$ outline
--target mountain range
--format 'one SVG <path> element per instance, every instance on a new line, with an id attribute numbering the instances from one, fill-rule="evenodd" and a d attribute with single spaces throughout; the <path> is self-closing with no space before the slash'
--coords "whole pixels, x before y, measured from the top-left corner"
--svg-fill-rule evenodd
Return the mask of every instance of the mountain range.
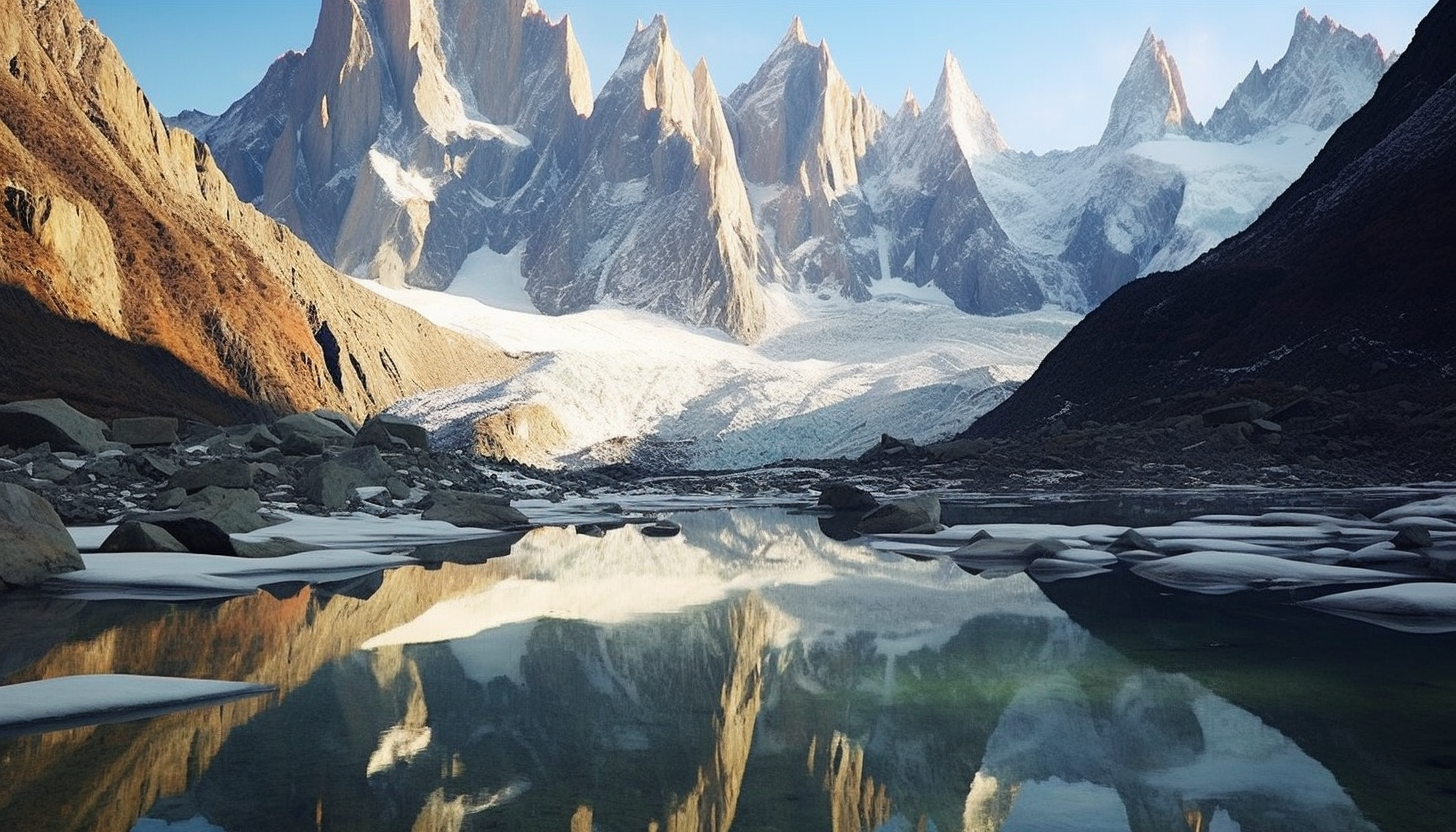
<path id="1" fill-rule="evenodd" d="M 1450 463 L 1451 402 L 1456 393 L 1456 294 L 1450 290 L 1451 263 L 1456 262 L 1456 218 L 1449 196 L 1456 187 L 1456 5 L 1442 1 L 1419 24 L 1408 50 L 1386 72 L 1370 102 L 1338 127 L 1308 168 L 1253 224 L 1180 271 L 1149 276 L 1122 288 L 1075 327 L 1013 396 L 970 428 L 974 437 L 1012 436 L 1038 430 L 1053 422 L 1130 422 L 1175 405 L 1177 396 L 1196 391 L 1256 387 L 1293 420 L 1315 414 L 1344 398 L 1358 406 L 1324 432 L 1391 454 L 1426 455 L 1419 468 Z M 1251 74 L 1232 103 L 1209 121 L 1208 131 L 1259 122 L 1267 112 L 1291 109 L 1261 85 L 1281 67 Z"/>
<path id="2" fill-rule="evenodd" d="M 850 88 L 825 43 L 812 44 L 798 18 L 752 79 L 722 97 L 703 61 L 690 70 L 673 45 L 663 17 L 638 26 L 619 66 L 594 98 L 569 16 L 553 22 L 532 0 L 324 1 L 311 46 L 278 59 L 255 88 L 217 117 L 189 111 L 174 120 L 205 140 L 241 198 L 286 224 L 341 272 L 395 286 L 447 287 L 475 252 L 518 253 L 525 287 L 537 309 L 553 315 L 607 303 L 650 310 L 754 342 L 766 330 L 765 284 L 866 300 L 874 283 L 893 278 L 936 288 L 967 313 L 997 315 L 1054 305 L 1085 312 L 1135 276 L 1181 266 L 1249 223 L 1302 169 L 1331 131 L 1367 99 L 1390 61 L 1375 39 L 1300 11 L 1287 54 L 1267 71 L 1257 65 L 1205 125 L 1192 118 L 1175 59 L 1149 30 L 1117 91 L 1102 139 L 1094 146 L 1039 155 L 1012 151 L 952 56 L 947 54 L 934 97 L 924 108 L 909 96 L 893 117 Z"/>
<path id="3" fill-rule="evenodd" d="M 238 199 L 207 146 L 186 132 L 166 127 L 110 41 L 71 2 L 9 2 L 0 18 L 0 54 L 9 70 L 0 74 L 0 177 L 4 184 L 4 211 L 0 213 L 0 327 L 0 400 L 60 396 L 95 416 L 164 413 L 221 422 L 323 407 L 365 415 L 425 389 L 508 374 L 518 362 L 485 343 L 439 329 L 404 307 L 384 301 L 328 267 L 289 230 Z"/>

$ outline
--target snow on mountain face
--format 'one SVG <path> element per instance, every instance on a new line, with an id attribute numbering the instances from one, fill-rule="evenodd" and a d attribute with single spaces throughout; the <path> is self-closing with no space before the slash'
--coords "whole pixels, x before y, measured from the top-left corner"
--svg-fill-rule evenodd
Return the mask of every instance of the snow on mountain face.
<path id="1" fill-rule="evenodd" d="M 325 0 L 310 49 L 278 60 L 259 85 L 207 129 L 207 137 L 242 197 L 290 225 L 336 267 L 359 276 L 437 286 L 447 284 L 467 254 L 507 227 L 504 205 L 538 179 L 550 179 L 531 134 L 548 130 L 552 141 L 567 138 L 589 108 L 585 67 L 566 22 L 552 25 L 532 2 L 509 0 L 480 4 L 435 0 Z M 394 171 L 405 171 L 428 186 L 399 189 Z"/>
<path id="2" fill-rule="evenodd" d="M 1160 138 L 1170 133 L 1192 134 L 1199 128 L 1189 109 L 1178 66 L 1162 41 L 1149 29 L 1114 97 L 1108 123 L 1098 144 L 1104 147 L 1126 147 L 1141 141 Z"/>
<path id="3" fill-rule="evenodd" d="M 749 342 L 764 328 L 765 309 L 758 278 L 758 235 L 719 98 L 704 63 L 690 74 L 670 39 L 665 20 L 659 16 L 635 34 L 619 67 L 600 93 L 587 129 L 576 179 L 564 188 L 521 259 L 526 288 L 537 307 L 551 314 L 579 311 L 609 300 L 699 325 L 716 327 Z"/>
<path id="4" fill-rule="evenodd" d="M 1234 90 L 1225 105 L 1215 110 L 1205 126 L 1210 137 L 1221 141 L 1242 142 L 1268 129 L 1290 124 L 1305 125 L 1317 131 L 1329 131 L 1339 125 L 1370 98 L 1388 63 L 1383 50 L 1371 35 L 1360 36 L 1327 17 L 1317 21 L 1307 10 L 1299 11 L 1287 53 L 1266 72 L 1256 63 L 1248 76 Z"/>
<path id="5" fill-rule="evenodd" d="M 824 458 L 856 455 L 874 444 L 885 429 L 923 443 L 945 437 L 997 405 L 1079 319 L 1075 314 L 1051 310 L 980 320 L 969 326 L 965 315 L 945 301 L 912 300 L 913 285 L 894 280 L 881 281 L 877 289 L 892 284 L 906 292 L 859 303 L 841 298 L 820 299 L 768 286 L 769 326 L 757 345 L 737 344 L 714 331 L 687 326 L 613 304 L 555 318 L 531 311 L 519 289 L 525 282 L 508 256 L 488 255 L 471 263 L 450 293 L 371 286 L 440 324 L 470 334 L 487 334 L 509 351 L 539 355 L 533 366 L 508 382 L 438 391 L 403 404 L 397 411 L 428 426 L 445 446 L 471 445 L 474 420 L 529 404 L 549 408 L 562 428 L 562 438 L 526 461 L 541 465 L 627 462 L 707 468 L 742 468 L 786 458 Z"/>
<path id="6" fill-rule="evenodd" d="M 907 104 L 882 133 L 867 160 L 873 173 L 863 186 L 877 225 L 884 229 L 881 255 L 891 276 L 939 288 L 963 311 L 975 314 L 1002 314 L 1039 308 L 1045 299 L 1028 263 L 1028 256 L 1006 235 L 981 193 L 972 170 L 973 162 L 1007 148 L 993 120 L 966 83 L 957 61 L 948 53 L 933 101 L 922 111 Z"/>

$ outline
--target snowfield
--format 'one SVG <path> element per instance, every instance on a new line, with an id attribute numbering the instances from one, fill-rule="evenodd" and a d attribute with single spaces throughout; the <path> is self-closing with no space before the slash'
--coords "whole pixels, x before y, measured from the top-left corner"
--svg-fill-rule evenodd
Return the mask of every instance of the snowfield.
<path id="1" fill-rule="evenodd" d="M 565 435 L 531 447 L 528 463 L 556 466 L 641 461 L 706 469 L 745 468 L 783 459 L 856 456 L 877 442 L 882 432 L 924 443 L 956 434 L 1008 396 L 1014 382 L 1022 382 L 1081 316 L 1055 309 L 997 318 L 967 316 L 942 295 L 895 279 L 876 282 L 873 301 L 863 303 L 766 287 L 772 309 L 768 332 L 757 345 L 742 345 L 717 330 L 696 328 L 641 311 L 609 306 L 554 318 L 537 313 L 524 291 L 517 252 L 502 255 L 484 249 L 471 255 L 447 292 L 391 288 L 361 280 L 368 288 L 416 310 L 437 324 L 493 341 L 509 351 L 537 356 L 526 371 L 507 381 L 434 391 L 396 405 L 392 411 L 428 426 L 442 447 L 470 446 L 474 420 L 527 402 L 547 407 L 559 421 Z"/>

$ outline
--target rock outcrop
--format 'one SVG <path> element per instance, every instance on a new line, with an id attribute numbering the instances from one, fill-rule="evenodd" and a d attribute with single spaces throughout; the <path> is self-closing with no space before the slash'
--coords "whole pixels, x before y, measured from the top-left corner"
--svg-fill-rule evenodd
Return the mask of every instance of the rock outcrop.
<path id="1" fill-rule="evenodd" d="M 726 107 L 745 181 L 753 185 L 755 217 L 770 252 L 779 262 L 772 271 L 791 285 L 817 289 L 827 283 L 849 297 L 868 298 L 864 283 L 880 274 L 871 215 L 860 191 L 862 159 L 883 125 L 883 113 L 862 93 L 854 94 L 838 70 L 824 41 L 815 46 L 807 40 L 801 21 L 796 17 L 782 40 L 753 77 L 727 97 Z M 871 245 L 856 245 L 856 240 L 869 241 Z"/>
<path id="2" fill-rule="evenodd" d="M 292 233 L 239 200 L 206 146 L 185 131 L 166 127 L 111 44 L 70 0 L 22 0 L 0 19 L 0 52 L 11 70 L 0 78 L 0 173 L 6 191 L 0 233 L 6 255 L 0 268 L 0 342 L 6 365 L 0 376 L 0 400 L 61 395 L 94 416 L 165 412 L 224 421 L 258 411 L 285 412 L 323 406 L 362 415 L 423 389 L 505 374 L 513 363 L 488 346 L 445 331 L 355 285 L 324 264 Z"/>
<path id="3" fill-rule="evenodd" d="M 703 62 L 690 73 L 670 39 L 666 22 L 660 15 L 635 33 L 620 65 L 599 94 L 587 130 L 580 169 L 528 246 L 522 261 L 527 290 L 536 306 L 549 315 L 581 310 L 607 299 L 700 325 L 720 328 L 747 342 L 755 339 L 764 326 L 765 311 L 759 283 L 759 240 L 733 144 L 716 89 Z"/>
<path id="4" fill-rule="evenodd" d="M 1160 138 L 1169 134 L 1193 135 L 1200 128 L 1189 109 L 1180 73 L 1176 63 L 1163 41 L 1149 29 L 1113 99 L 1109 119 L 1099 143 L 1102 147 L 1129 147 L 1143 141 Z"/>

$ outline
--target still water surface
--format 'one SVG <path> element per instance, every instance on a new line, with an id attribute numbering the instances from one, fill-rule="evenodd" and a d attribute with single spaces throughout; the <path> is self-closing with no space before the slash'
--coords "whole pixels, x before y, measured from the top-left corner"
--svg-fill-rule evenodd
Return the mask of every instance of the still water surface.
<path id="1" fill-rule="evenodd" d="M 679 514 L 683 536 L 651 540 L 629 527 L 596 539 L 553 527 L 532 532 L 509 555 L 478 566 L 410 567 L 332 587 L 281 586 L 255 596 L 211 603 L 91 602 L 34 597 L 0 607 L 0 676 L 6 683 L 76 673 L 142 673 L 256 681 L 279 686 L 278 694 L 144 720 L 0 740 L 0 830 L 772 830 L 1446 830 L 1456 815 L 1456 636 L 1403 634 L 1298 608 L 1276 592 L 1212 598 L 1167 590 L 1125 572 L 1040 586 L 1025 575 L 986 581 L 944 560 L 919 561 L 826 537 L 816 519 L 767 508 Z"/>

